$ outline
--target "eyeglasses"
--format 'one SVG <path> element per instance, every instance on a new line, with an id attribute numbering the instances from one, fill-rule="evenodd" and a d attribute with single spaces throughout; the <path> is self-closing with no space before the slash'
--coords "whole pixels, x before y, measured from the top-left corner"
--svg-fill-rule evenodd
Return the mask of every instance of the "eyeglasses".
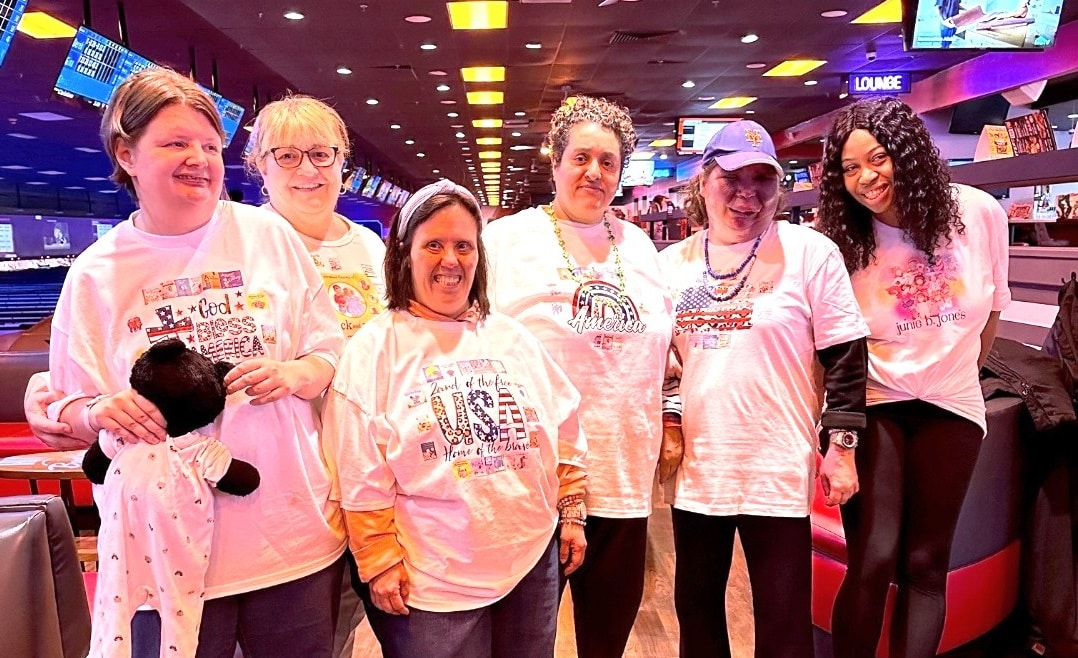
<path id="1" fill-rule="evenodd" d="M 340 148 L 335 146 L 319 146 L 308 150 L 303 150 L 293 147 L 276 147 L 268 150 L 278 166 L 288 169 L 297 168 L 301 165 L 303 156 L 306 155 L 314 167 L 322 168 L 331 166 L 336 160 Z"/>

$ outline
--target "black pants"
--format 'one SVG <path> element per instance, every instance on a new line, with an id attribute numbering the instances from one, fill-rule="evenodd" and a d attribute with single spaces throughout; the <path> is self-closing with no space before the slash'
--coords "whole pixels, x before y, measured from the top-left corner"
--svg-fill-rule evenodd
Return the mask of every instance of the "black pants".
<path id="1" fill-rule="evenodd" d="M 623 519 L 589 516 L 585 530 L 587 545 L 584 562 L 568 579 L 569 587 L 573 602 L 577 654 L 579 658 L 621 658 L 642 600 L 644 583 L 645 559 L 647 540 L 647 518 L 633 518 Z M 566 578 L 561 576 L 563 589 Z"/>
<path id="2" fill-rule="evenodd" d="M 739 534 L 746 559 L 752 592 L 755 629 L 755 657 L 760 658 L 811 658 L 813 654 L 811 614 L 811 529 L 808 517 L 712 516 L 676 509 L 672 511 L 676 557 L 674 600 L 680 628 L 680 658 L 729 658 L 731 653 L 726 614 L 726 590 L 733 554 L 735 529 Z"/>
<path id="3" fill-rule="evenodd" d="M 848 555 L 847 573 L 836 599 L 833 617 L 834 658 L 864 658 L 874 656 L 882 626 L 885 601 L 892 578 L 899 586 L 890 634 L 890 658 L 919 658 L 935 656 L 943 630 L 946 580 L 955 528 L 984 434 L 977 424 L 918 399 L 869 407 L 867 432 L 855 455 L 861 491 L 841 508 Z"/>

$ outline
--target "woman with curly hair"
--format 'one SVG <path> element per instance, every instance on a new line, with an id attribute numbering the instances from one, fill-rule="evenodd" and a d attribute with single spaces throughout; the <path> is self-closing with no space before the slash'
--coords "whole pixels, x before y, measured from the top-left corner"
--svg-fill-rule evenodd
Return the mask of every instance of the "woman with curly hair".
<path id="1" fill-rule="evenodd" d="M 623 168 L 638 141 L 626 109 L 602 99 L 579 96 L 568 99 L 553 115 L 547 141 L 551 154 L 555 191 L 553 202 L 492 222 L 483 235 L 490 257 L 492 307 L 517 319 L 536 335 L 581 393 L 580 419 L 588 444 L 588 469 L 586 537 L 588 558 L 568 580 L 573 601 L 578 656 L 587 658 L 622 656 L 643 595 L 647 522 L 652 506 L 651 495 L 662 435 L 661 391 L 672 330 L 672 306 L 654 245 L 641 229 L 608 213 L 608 206 L 617 193 Z"/>
<path id="2" fill-rule="evenodd" d="M 834 605 L 833 625 L 835 658 L 873 657 L 881 632 L 885 599 L 892 579 L 899 585 L 890 637 L 890 656 L 910 658 L 935 655 L 943 629 L 947 570 L 955 526 L 986 429 L 985 409 L 977 374 L 993 342 L 1000 312 L 1009 302 L 1006 216 L 997 202 L 983 191 L 952 183 L 924 124 L 906 104 L 890 97 L 857 102 L 836 117 L 826 141 L 818 228 L 838 244 L 850 272 L 855 293 L 871 332 L 868 340 L 867 429 L 855 456 L 861 492 L 841 508 L 848 554 L 847 574 Z"/>

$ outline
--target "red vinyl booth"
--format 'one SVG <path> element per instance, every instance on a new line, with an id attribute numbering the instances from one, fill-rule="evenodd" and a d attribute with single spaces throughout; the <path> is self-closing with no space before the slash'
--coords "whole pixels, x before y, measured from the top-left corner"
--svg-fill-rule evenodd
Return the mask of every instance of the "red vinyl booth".
<path id="1" fill-rule="evenodd" d="M 1019 584 L 1021 469 L 1019 425 L 1021 402 L 1018 398 L 997 398 L 988 401 L 988 429 L 959 519 L 951 556 L 946 600 L 947 611 L 942 639 L 937 653 L 943 653 L 981 636 L 1006 618 L 1016 603 Z M 822 493 L 818 488 L 811 513 L 813 557 L 813 622 L 816 627 L 816 658 L 832 657 L 830 635 L 833 603 L 845 572 L 846 547 L 838 508 L 827 508 Z M 893 584 L 886 611 L 883 631 L 877 658 L 888 658 L 887 642 L 892 601 L 895 589 Z"/>

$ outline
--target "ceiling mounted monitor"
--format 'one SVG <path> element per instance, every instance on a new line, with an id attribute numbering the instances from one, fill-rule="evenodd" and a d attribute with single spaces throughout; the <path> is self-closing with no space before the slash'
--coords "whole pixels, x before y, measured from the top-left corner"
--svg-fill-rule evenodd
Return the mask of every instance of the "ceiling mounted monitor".
<path id="1" fill-rule="evenodd" d="M 28 0 L 0 0 L 0 65 L 2 65 L 10 46 L 22 16 L 26 8 Z"/>
<path id="2" fill-rule="evenodd" d="M 721 130 L 726 125 L 739 119 L 738 117 L 680 117 L 678 120 L 676 136 L 677 140 L 676 147 L 678 155 L 697 155 L 702 154 L 711 137 Z"/>
<path id="3" fill-rule="evenodd" d="M 1054 42 L 1059 25 L 1063 0 L 913 0 L 902 0 L 904 33 L 906 48 L 910 50 L 969 49 L 978 50 L 1038 50 L 1051 46 Z"/>
<path id="4" fill-rule="evenodd" d="M 158 66 L 156 63 L 81 25 L 73 40 L 54 87 L 55 93 L 70 98 L 79 98 L 98 108 L 105 107 L 118 86 L 130 76 L 139 71 Z M 228 147 L 239 127 L 245 109 L 216 92 L 199 85 L 211 98 L 221 118 L 225 134 L 224 146 Z"/>

